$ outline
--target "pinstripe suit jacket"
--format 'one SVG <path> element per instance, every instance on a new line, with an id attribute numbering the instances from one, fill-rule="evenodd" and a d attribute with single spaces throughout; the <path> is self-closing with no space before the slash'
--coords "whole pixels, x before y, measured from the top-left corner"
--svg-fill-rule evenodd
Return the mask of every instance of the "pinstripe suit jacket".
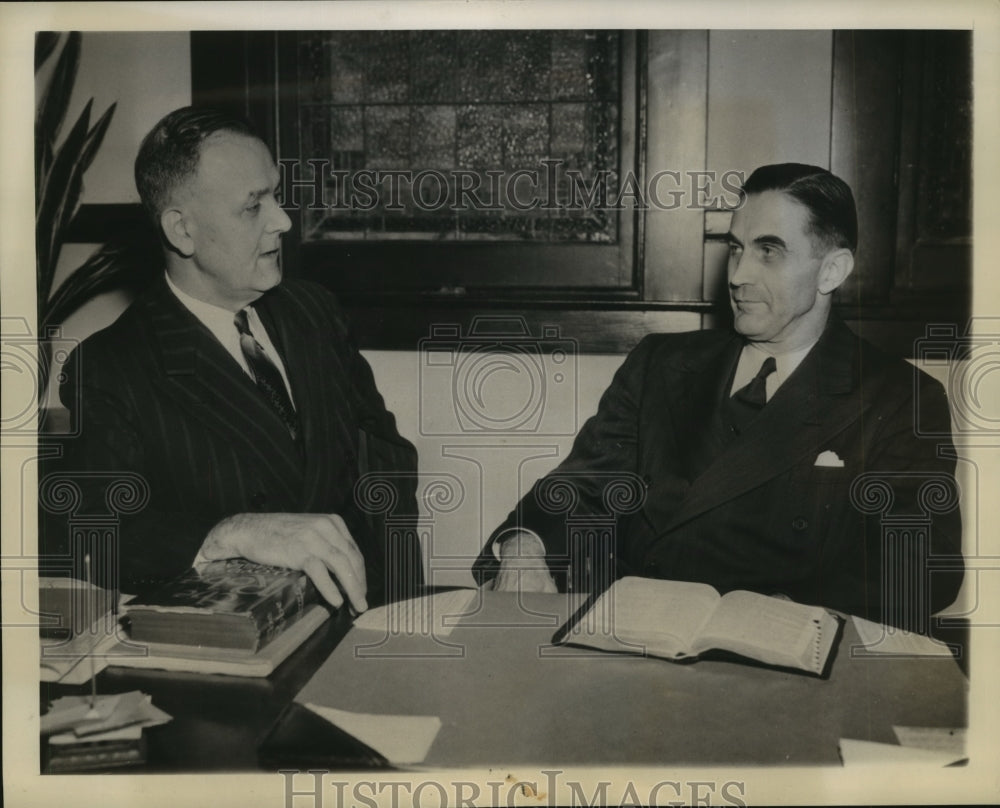
<path id="1" fill-rule="evenodd" d="M 255 306 L 285 364 L 300 422 L 302 449 L 293 442 L 277 414 L 267 404 L 253 382 L 208 330 L 176 299 L 161 276 L 114 324 L 84 341 L 69 360 L 60 398 L 78 420 L 80 435 L 68 455 L 74 472 L 137 472 L 147 480 L 151 496 L 146 508 L 121 522 L 119 562 L 122 589 L 135 590 L 177 574 L 190 565 L 209 529 L 224 517 L 241 512 L 339 513 L 345 518 L 366 559 L 370 600 L 377 603 L 387 586 L 383 523 L 363 514 L 354 501 L 353 486 L 365 471 L 414 472 L 402 481 L 395 515 L 416 513 L 415 487 L 416 451 L 400 434 L 376 387 L 370 367 L 353 344 L 344 315 L 329 292 L 314 284 L 290 280 L 264 295 Z M 408 545 L 392 549 L 393 571 L 418 584 L 421 571 L 419 543 L 413 535 Z M 89 506 L 99 511 L 103 494 L 84 485 Z"/>

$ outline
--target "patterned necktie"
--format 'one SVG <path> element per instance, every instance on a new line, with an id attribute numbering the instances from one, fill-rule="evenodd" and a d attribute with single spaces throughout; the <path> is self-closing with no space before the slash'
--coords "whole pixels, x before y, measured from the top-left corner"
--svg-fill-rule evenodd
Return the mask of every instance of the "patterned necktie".
<path id="1" fill-rule="evenodd" d="M 249 327 L 247 309 L 242 309 L 234 316 L 234 323 L 239 334 L 241 349 L 258 387 L 268 402 L 281 418 L 294 440 L 298 438 L 298 419 L 283 379 L 276 365 L 269 359 L 261 345 L 252 334 Z"/>
<path id="2" fill-rule="evenodd" d="M 735 393 L 733 397 L 745 404 L 761 409 L 767 402 L 766 390 L 766 378 L 776 370 L 776 362 L 773 356 L 769 356 L 765 360 L 755 377 L 745 386 Z"/>

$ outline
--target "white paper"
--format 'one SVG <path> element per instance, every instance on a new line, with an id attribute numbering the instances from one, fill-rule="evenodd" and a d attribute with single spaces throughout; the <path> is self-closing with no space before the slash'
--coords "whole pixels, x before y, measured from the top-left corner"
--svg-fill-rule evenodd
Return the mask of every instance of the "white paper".
<path id="1" fill-rule="evenodd" d="M 354 620 L 354 627 L 386 633 L 444 637 L 450 634 L 459 616 L 468 612 L 473 601 L 479 595 L 475 589 L 458 589 L 394 603 L 367 611 Z"/>
<path id="2" fill-rule="evenodd" d="M 939 751 L 961 756 L 965 754 L 966 745 L 966 730 L 961 728 L 920 727 L 894 726 L 893 730 L 900 744 L 908 747 Z"/>
<path id="3" fill-rule="evenodd" d="M 40 719 L 41 734 L 58 733 L 69 730 L 79 739 L 98 739 L 109 732 L 115 731 L 123 727 L 136 725 L 140 728 L 154 726 L 171 721 L 171 716 L 151 703 L 151 696 L 140 691 L 132 691 L 122 694 L 98 695 L 91 710 L 89 696 L 66 696 L 53 701 L 49 712 Z"/>
<path id="4" fill-rule="evenodd" d="M 306 707 L 376 751 L 393 764 L 413 764 L 423 762 L 441 726 L 441 719 L 435 716 L 416 716 L 382 715 L 350 712 L 306 702 Z"/>
<path id="5" fill-rule="evenodd" d="M 896 745 L 842 738 L 839 744 L 841 758 L 845 767 L 853 766 L 897 764 L 913 764 L 923 766 L 946 766 L 963 759 L 966 755 Z"/>
<path id="6" fill-rule="evenodd" d="M 868 651 L 893 655 L 918 656 L 952 656 L 951 651 L 947 645 L 924 635 L 878 624 L 853 615 L 853 622 L 861 640 Z"/>

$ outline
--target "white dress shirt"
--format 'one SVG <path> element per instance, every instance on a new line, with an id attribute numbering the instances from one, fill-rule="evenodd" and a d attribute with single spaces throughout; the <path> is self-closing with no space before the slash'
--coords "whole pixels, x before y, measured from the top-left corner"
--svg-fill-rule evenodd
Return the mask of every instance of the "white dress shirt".
<path id="1" fill-rule="evenodd" d="M 767 357 L 773 356 L 777 369 L 766 378 L 766 399 L 769 401 L 776 391 L 799 365 L 814 346 L 815 342 L 795 351 L 779 354 L 770 354 L 751 342 L 747 342 L 743 349 L 737 367 L 732 387 L 730 391 L 730 397 L 744 387 L 756 376 Z"/>
<path id="2" fill-rule="evenodd" d="M 251 379 L 254 379 L 240 345 L 240 337 L 234 322 L 234 313 L 227 309 L 193 298 L 175 285 L 166 274 L 167 285 L 180 302 L 211 332 Z M 270 339 L 258 315 L 251 305 L 245 308 L 248 314 L 248 322 L 251 333 L 264 350 L 265 354 L 279 370 L 290 399 L 294 405 L 291 388 L 282 360 Z"/>

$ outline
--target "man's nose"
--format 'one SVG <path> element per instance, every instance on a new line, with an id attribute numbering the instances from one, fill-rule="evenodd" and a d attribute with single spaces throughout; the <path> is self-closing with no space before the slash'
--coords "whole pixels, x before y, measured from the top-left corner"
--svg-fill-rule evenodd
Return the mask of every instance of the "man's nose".
<path id="1" fill-rule="evenodd" d="M 275 203 L 270 223 L 272 232 L 286 233 L 291 227 L 292 222 L 289 216 L 279 204 Z"/>
<path id="2" fill-rule="evenodd" d="M 747 262 L 745 253 L 740 255 L 730 257 L 728 265 L 728 274 L 730 287 L 735 287 L 740 286 L 748 282 L 750 273 L 748 260 Z"/>

